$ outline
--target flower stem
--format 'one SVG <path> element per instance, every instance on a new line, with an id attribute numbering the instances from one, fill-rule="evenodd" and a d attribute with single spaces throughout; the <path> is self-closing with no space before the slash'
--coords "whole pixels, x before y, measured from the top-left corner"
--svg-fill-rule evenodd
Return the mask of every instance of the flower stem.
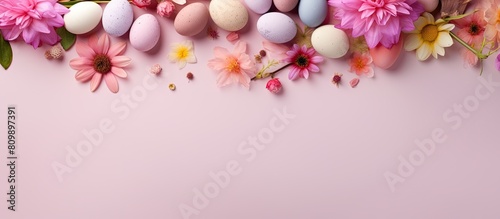
<path id="1" fill-rule="evenodd" d="M 460 38 L 454 33 L 450 31 L 450 36 L 459 43 L 466 48 L 476 55 L 478 58 L 482 60 L 488 58 L 489 55 L 486 55 L 479 51 L 478 51 L 472 47 L 467 43 Z"/>
<path id="2" fill-rule="evenodd" d="M 257 78 L 257 76 L 254 77 L 250 80 L 254 80 L 266 78 L 270 76 L 272 78 L 274 78 L 274 75 L 280 71 L 290 66 L 291 65 L 293 64 L 291 63 L 289 63 L 272 72 L 268 73 L 264 73 L 261 78 Z"/>

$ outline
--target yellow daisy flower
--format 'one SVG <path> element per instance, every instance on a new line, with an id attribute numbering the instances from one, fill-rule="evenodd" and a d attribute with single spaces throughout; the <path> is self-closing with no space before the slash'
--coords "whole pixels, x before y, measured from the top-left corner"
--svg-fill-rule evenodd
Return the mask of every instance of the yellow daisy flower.
<path id="1" fill-rule="evenodd" d="M 404 43 L 404 47 L 406 51 L 411 51 L 416 50 L 417 60 L 423 61 L 427 59 L 430 55 L 437 59 L 438 55 L 443 56 L 446 54 L 444 48 L 453 45 L 453 40 L 451 37 L 449 32 L 454 29 L 455 25 L 447 23 L 442 19 L 435 21 L 433 16 L 429 13 L 426 12 L 414 22 L 415 30 L 411 31 L 407 37 Z"/>
<path id="2" fill-rule="evenodd" d="M 192 41 L 188 40 L 185 41 L 181 43 L 175 43 L 171 46 L 171 50 L 168 56 L 168 57 L 171 62 L 175 62 L 178 63 L 179 69 L 181 69 L 185 67 L 187 62 L 188 63 L 196 63 L 197 61 L 196 57 L 194 54 Z"/>

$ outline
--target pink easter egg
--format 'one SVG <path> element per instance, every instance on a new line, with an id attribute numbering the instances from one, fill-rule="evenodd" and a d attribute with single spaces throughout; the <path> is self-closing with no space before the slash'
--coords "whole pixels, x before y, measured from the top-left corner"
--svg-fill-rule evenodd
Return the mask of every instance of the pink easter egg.
<path id="1" fill-rule="evenodd" d="M 297 5 L 299 1 L 300 0 L 273 0 L 273 2 L 275 6 L 279 11 L 284 12 L 288 12 L 294 9 Z"/>
<path id="2" fill-rule="evenodd" d="M 209 17 L 209 13 L 207 8 L 204 4 L 199 2 L 195 2 L 188 5 L 179 11 L 174 21 L 174 27 L 177 32 L 181 35 L 186 36 L 191 36 L 195 35 L 199 33 L 204 29 L 207 24 Z"/>
<path id="3" fill-rule="evenodd" d="M 429 12 L 433 12 L 437 7 L 439 3 L 439 0 L 416 0 L 424 6 L 425 11 Z"/>
<path id="4" fill-rule="evenodd" d="M 393 47 L 389 49 L 385 47 L 380 44 L 375 47 L 370 49 L 370 54 L 372 57 L 374 65 L 380 68 L 385 69 L 389 69 L 395 63 L 399 56 L 402 50 L 403 45 L 403 41 L 402 37 L 401 37 L 398 43 L 394 45 L 393 46 Z"/>

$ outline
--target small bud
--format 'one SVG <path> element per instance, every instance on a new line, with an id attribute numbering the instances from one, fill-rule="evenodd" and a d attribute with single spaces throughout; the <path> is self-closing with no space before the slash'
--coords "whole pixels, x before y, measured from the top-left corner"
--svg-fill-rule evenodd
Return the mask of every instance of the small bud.
<path id="1" fill-rule="evenodd" d="M 162 69 L 162 67 L 158 64 L 153 65 L 150 69 L 150 73 L 155 74 L 155 75 L 161 73 Z"/>
<path id="2" fill-rule="evenodd" d="M 170 84 L 168 85 L 170 86 L 168 86 L 171 91 L 175 91 L 176 89 L 176 85 L 172 83 Z"/>
<path id="3" fill-rule="evenodd" d="M 269 91 L 275 94 L 279 93 L 281 91 L 282 87 L 282 85 L 278 78 L 273 78 L 267 82 L 266 87 Z"/>

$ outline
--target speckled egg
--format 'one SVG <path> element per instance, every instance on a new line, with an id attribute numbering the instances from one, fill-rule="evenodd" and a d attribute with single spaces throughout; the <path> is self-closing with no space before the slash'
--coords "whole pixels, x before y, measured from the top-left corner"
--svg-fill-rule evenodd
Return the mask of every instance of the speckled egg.
<path id="1" fill-rule="evenodd" d="M 130 28 L 132 24 L 133 20 L 133 12 L 132 7 L 127 0 L 111 0 L 106 6 L 103 12 L 102 20 L 102 24 L 104 29 L 109 35 L 118 37 L 124 35 Z"/>
<path id="2" fill-rule="evenodd" d="M 181 10 L 179 12 L 176 17 L 174 21 L 174 27 L 177 32 L 181 35 L 186 36 L 192 36 L 197 34 L 201 32 L 205 27 L 208 21 L 209 17 L 209 13 L 206 7 L 203 3 L 198 2 L 192 3 L 188 5 Z"/>
<path id="3" fill-rule="evenodd" d="M 301 0 L 299 4 L 298 10 L 300 19 L 304 24 L 310 27 L 316 27 L 320 25 L 325 20 L 327 15 L 328 9 L 327 1 L 323 0 Z"/>
<path id="4" fill-rule="evenodd" d="M 257 28 L 259 33 L 267 40 L 274 43 L 285 43 L 293 39 L 297 32 L 297 27 L 294 21 L 288 16 L 282 13 L 278 12 L 272 12 L 265 14 L 260 17 L 257 22 Z"/>
<path id="5" fill-rule="evenodd" d="M 299 1 L 300 0 L 273 0 L 273 2 L 275 6 L 279 11 L 284 12 L 288 12 L 294 9 L 297 5 Z"/>
<path id="6" fill-rule="evenodd" d="M 131 46 L 140 51 L 148 51 L 152 49 L 156 45 L 159 40 L 160 36 L 160 26 L 158 21 L 153 15 L 149 14 L 143 14 L 135 20 L 130 30 L 129 41 L 130 39 Z"/>
<path id="7" fill-rule="evenodd" d="M 339 58 L 343 56 L 348 52 L 349 48 L 349 38 L 345 32 L 334 27 L 334 25 L 323 25 L 325 26 L 318 27 L 313 33 L 311 37 L 311 42 L 313 47 L 317 52 L 326 57 L 331 58 Z"/>
<path id="8" fill-rule="evenodd" d="M 71 11 L 64 15 L 64 24 L 66 29 L 70 32 L 74 34 L 81 34 L 88 33 L 98 25 L 101 19 L 102 15 L 102 8 L 97 3 L 93 2 L 80 2 L 68 8 Z"/>
<path id="9" fill-rule="evenodd" d="M 211 0 L 209 7 L 209 12 L 210 16 L 217 26 L 225 30 L 230 31 L 236 31 L 240 30 L 245 27 L 248 21 L 248 12 L 245 6 L 238 0 Z"/>
<path id="10" fill-rule="evenodd" d="M 245 0 L 245 2 L 249 9 L 258 14 L 263 14 L 267 12 L 271 8 L 273 1 L 274 0 Z"/>

